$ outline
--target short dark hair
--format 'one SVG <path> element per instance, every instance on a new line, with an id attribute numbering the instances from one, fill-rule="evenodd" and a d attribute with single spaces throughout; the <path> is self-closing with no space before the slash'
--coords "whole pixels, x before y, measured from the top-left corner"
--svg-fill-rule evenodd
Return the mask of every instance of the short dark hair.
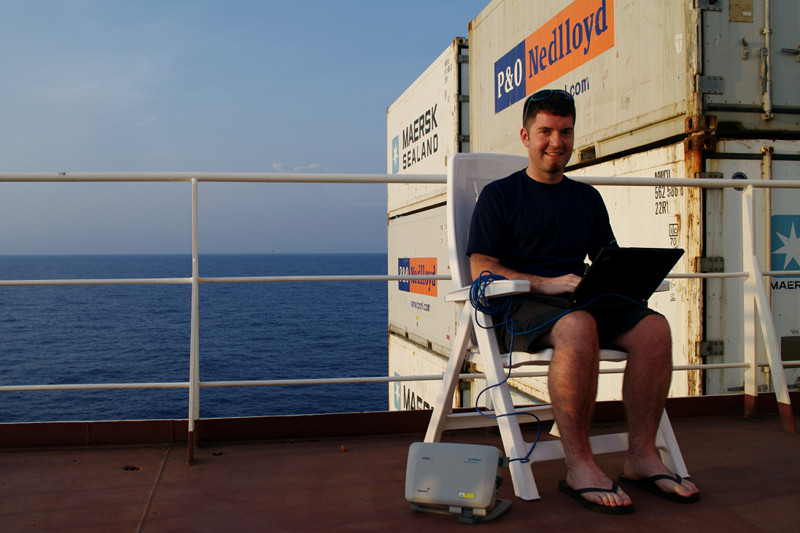
<path id="1" fill-rule="evenodd" d="M 526 101 L 523 110 L 523 127 L 527 129 L 529 120 L 535 120 L 536 115 L 541 112 L 557 116 L 567 116 L 572 117 L 574 122 L 576 115 L 574 99 L 571 94 L 563 90 L 557 90 L 545 89 L 532 94 Z"/>

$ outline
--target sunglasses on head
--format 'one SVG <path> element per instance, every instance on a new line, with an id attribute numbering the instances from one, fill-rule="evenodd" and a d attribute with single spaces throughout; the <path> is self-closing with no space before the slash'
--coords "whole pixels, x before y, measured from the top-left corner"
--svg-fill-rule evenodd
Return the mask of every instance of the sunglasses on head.
<path id="1" fill-rule="evenodd" d="M 558 89 L 545 89 L 537 92 L 532 95 L 530 99 L 532 101 L 539 101 L 546 100 L 553 96 L 556 96 L 562 99 L 570 101 L 574 100 L 572 94 L 564 90 Z"/>
<path id="2" fill-rule="evenodd" d="M 532 102 L 536 102 L 546 100 L 554 96 L 558 97 L 564 100 L 570 101 L 574 101 L 573 95 L 564 90 L 558 89 L 544 89 L 533 94 L 526 103 L 525 112 L 523 116 L 527 116 L 529 107 Z"/>

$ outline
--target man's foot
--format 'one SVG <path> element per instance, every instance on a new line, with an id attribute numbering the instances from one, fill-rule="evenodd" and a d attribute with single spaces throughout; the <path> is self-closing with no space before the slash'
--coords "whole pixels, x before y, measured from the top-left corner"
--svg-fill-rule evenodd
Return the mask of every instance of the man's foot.
<path id="1" fill-rule="evenodd" d="M 678 475 L 661 474 L 639 479 L 630 479 L 622 474 L 618 477 L 621 482 L 647 490 L 662 498 L 675 502 L 682 503 L 694 503 L 700 500 L 700 495 L 699 491 L 691 493 L 688 495 L 680 495 L 679 490 L 689 488 L 683 486 L 684 480 Z M 657 484 L 661 481 L 662 482 L 666 481 L 671 482 L 669 488 L 662 488 L 666 483 Z"/>
<path id="2" fill-rule="evenodd" d="M 599 491 L 589 491 L 582 496 L 592 503 L 610 507 L 617 507 L 630 506 L 632 501 L 622 488 L 612 488 L 617 485 L 598 467 L 591 457 L 589 464 L 575 462 L 568 466 L 565 482 L 568 487 L 578 490 L 589 487 L 601 488 Z"/>
<path id="3" fill-rule="evenodd" d="M 643 460 L 635 456 L 629 455 L 626 459 L 623 469 L 623 473 L 619 476 L 619 480 L 627 484 L 643 488 L 665 499 L 688 503 L 693 503 L 700 500 L 700 492 L 694 483 L 669 471 L 654 452 L 653 456 Z"/>
<path id="4" fill-rule="evenodd" d="M 629 514 L 634 512 L 634 507 L 628 498 L 628 505 L 615 505 L 616 499 L 622 500 L 617 483 L 613 482 L 610 489 L 590 487 L 579 489 L 574 489 L 568 485 L 566 481 L 559 481 L 558 486 L 559 490 L 566 494 L 574 499 L 584 507 L 594 512 L 609 514 Z M 593 496 L 592 500 L 588 499 L 584 496 Z M 595 501 L 599 495 L 600 502 Z M 612 495 L 617 498 L 609 498 Z"/>

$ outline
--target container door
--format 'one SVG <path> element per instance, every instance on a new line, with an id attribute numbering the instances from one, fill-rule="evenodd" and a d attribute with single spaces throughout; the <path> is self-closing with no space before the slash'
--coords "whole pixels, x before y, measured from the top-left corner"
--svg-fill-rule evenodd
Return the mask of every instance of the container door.
<path id="1" fill-rule="evenodd" d="M 797 112 L 800 107 L 800 40 L 797 29 L 800 25 L 800 3 L 763 0 L 732 0 L 728 2 L 708 2 L 702 13 L 702 69 L 698 82 L 698 91 L 704 93 L 704 113 L 717 117 L 719 135 L 726 135 L 747 136 L 760 137 L 767 132 L 796 132 L 800 126 L 800 116 Z"/>
<path id="2" fill-rule="evenodd" d="M 754 225 L 756 254 L 762 270 L 775 274 L 764 279 L 771 302 L 776 331 L 784 360 L 800 360 L 798 349 L 800 338 L 800 277 L 797 273 L 800 268 L 800 191 L 793 189 L 755 189 L 755 218 Z M 749 140 L 720 141 L 716 155 L 709 157 L 706 164 L 708 171 L 721 173 L 722 177 L 749 180 L 797 180 L 800 164 L 797 157 L 800 141 Z M 717 354 L 706 357 L 707 363 L 726 362 L 743 362 L 742 278 L 706 280 L 706 341 L 721 343 Z M 721 259 L 726 272 L 742 271 L 742 193 L 734 189 L 708 189 L 706 193 L 705 212 L 706 257 Z M 744 370 L 706 370 L 705 382 L 706 394 L 726 394 L 742 392 Z M 770 390 L 768 370 L 764 369 L 759 374 L 759 386 L 762 391 Z M 763 340 L 757 332 L 757 355 L 760 361 L 766 361 Z M 798 369 L 786 372 L 787 383 L 796 387 Z"/>

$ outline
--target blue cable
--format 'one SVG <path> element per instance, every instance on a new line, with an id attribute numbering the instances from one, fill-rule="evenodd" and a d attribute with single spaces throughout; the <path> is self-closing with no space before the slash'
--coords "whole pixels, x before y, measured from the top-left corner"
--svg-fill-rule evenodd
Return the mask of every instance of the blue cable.
<path id="1" fill-rule="evenodd" d="M 470 302 L 475 310 L 475 323 L 483 329 L 492 329 L 503 326 L 510 335 L 510 345 L 508 370 L 506 376 L 501 382 L 484 388 L 477 396 L 475 402 L 475 410 L 482 416 L 489 418 L 497 418 L 509 416 L 530 415 L 538 422 L 538 431 L 530 449 L 524 457 L 511 459 L 510 462 L 519 461 L 523 463 L 530 462 L 530 457 L 537 444 L 542 432 L 542 422 L 534 413 L 509 413 L 491 416 L 484 413 L 478 408 L 480 398 L 484 393 L 507 382 L 511 377 L 514 337 L 518 334 L 522 335 L 532 333 L 553 323 L 571 312 L 582 309 L 603 298 L 610 297 L 617 297 L 642 306 L 642 303 L 620 294 L 612 293 L 600 295 L 581 305 L 566 310 L 550 320 L 536 327 L 524 332 L 514 332 L 513 321 L 509 316 L 512 297 L 508 296 L 493 298 L 491 304 L 485 295 L 487 287 L 496 280 L 504 280 L 508 278 L 484 270 L 472 283 L 470 289 Z M 496 316 L 505 312 L 505 320 L 491 326 L 483 326 L 478 319 L 478 311 L 491 316 Z"/>
<path id="2" fill-rule="evenodd" d="M 485 329 L 491 329 L 501 326 L 505 326 L 511 335 L 511 343 L 513 347 L 513 339 L 515 334 L 513 328 L 513 321 L 508 316 L 511 303 L 511 296 L 497 297 L 490 303 L 485 294 L 487 288 L 493 281 L 508 279 L 484 270 L 473 282 L 470 288 L 470 302 L 475 310 L 475 323 Z M 512 366 L 510 352 L 508 372 L 501 382 L 484 388 L 477 396 L 475 402 L 475 411 L 482 416 L 495 419 L 508 416 L 516 416 L 523 414 L 532 416 L 538 422 L 538 432 L 527 454 L 523 457 L 510 459 L 509 462 L 519 461 L 523 463 L 530 463 L 530 457 L 537 444 L 542 432 L 542 422 L 534 413 L 509 413 L 491 416 L 481 411 L 479 407 L 481 396 L 486 392 L 507 382 L 510 378 Z M 502 322 L 491 327 L 480 324 L 478 317 L 478 311 L 491 316 L 495 316 L 505 312 L 507 318 Z"/>

